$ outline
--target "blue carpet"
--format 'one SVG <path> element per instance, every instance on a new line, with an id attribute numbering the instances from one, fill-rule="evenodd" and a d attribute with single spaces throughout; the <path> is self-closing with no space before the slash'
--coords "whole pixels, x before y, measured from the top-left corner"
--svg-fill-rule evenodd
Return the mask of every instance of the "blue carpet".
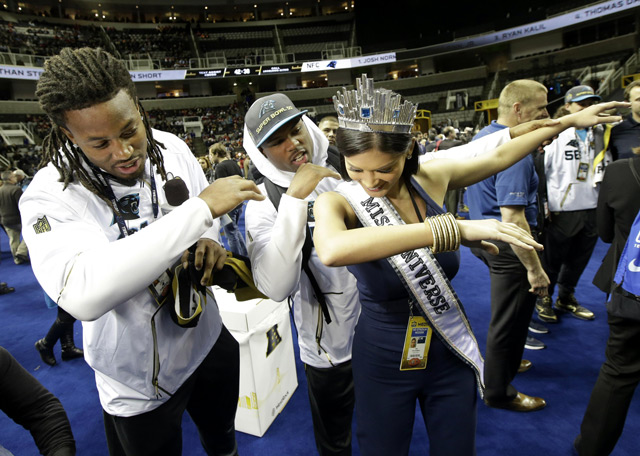
<path id="1" fill-rule="evenodd" d="M 529 456 L 550 455 L 572 455 L 571 447 L 604 356 L 604 348 L 608 333 L 603 294 L 590 283 L 607 246 L 599 242 L 576 294 L 578 300 L 596 313 L 596 321 L 586 322 L 565 316 L 557 325 L 549 325 L 550 334 L 535 336 L 547 344 L 546 350 L 525 351 L 525 356 L 535 364 L 530 371 L 517 377 L 513 385 L 525 393 L 544 397 L 549 405 L 542 411 L 529 414 L 521 414 L 487 408 L 479 402 L 478 411 L 477 448 L 479 456 L 514 455 Z M 52 368 L 42 363 L 33 345 L 36 340 L 43 337 L 56 316 L 56 312 L 46 308 L 42 293 L 28 265 L 14 265 L 9 252 L 7 236 L 0 230 L 0 280 L 16 287 L 16 292 L 0 296 L 0 316 L 2 323 L 0 344 L 9 350 L 21 364 L 60 399 L 68 414 L 77 443 L 79 455 L 107 455 L 100 407 L 92 371 L 82 360 L 63 362 Z M 299 386 L 286 407 L 261 439 L 237 432 L 240 455 L 316 455 L 303 368 L 298 360 L 297 367 Z M 489 277 L 487 268 L 463 247 L 461 269 L 453 284 L 465 306 L 480 344 L 484 351 L 489 315 Z M 0 413 L 0 442 L 17 456 L 38 455 L 37 450 L 27 431 Z M 640 428 L 640 405 L 636 397 L 630 408 L 625 430 L 613 454 L 617 456 L 634 456 L 638 455 Z M 417 413 L 410 455 L 428 455 L 428 443 L 422 417 Z M 184 417 L 184 455 L 204 455 L 191 419 Z M 82 326 L 75 324 L 76 342 L 81 340 Z M 361 454 L 354 440 L 354 455 Z M 60 360 L 59 345 L 55 355 Z"/>

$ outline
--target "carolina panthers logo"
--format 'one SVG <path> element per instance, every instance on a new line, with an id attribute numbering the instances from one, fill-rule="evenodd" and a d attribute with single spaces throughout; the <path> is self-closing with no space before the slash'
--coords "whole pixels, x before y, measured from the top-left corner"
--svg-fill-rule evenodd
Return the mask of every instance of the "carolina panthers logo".
<path id="1" fill-rule="evenodd" d="M 134 220 L 139 218 L 139 206 L 140 198 L 138 193 L 135 194 L 127 195 L 122 198 L 118 200 L 118 206 L 124 219 L 127 220 Z"/>
<path id="2" fill-rule="evenodd" d="M 262 118 L 267 114 L 276 110 L 275 104 L 275 100 L 266 100 L 261 106 L 261 108 L 259 114 L 259 118 Z"/>
<path id="3" fill-rule="evenodd" d="M 579 145 L 577 140 L 575 139 L 571 139 L 567 144 L 567 146 L 573 147 L 577 149 L 579 148 Z"/>
<path id="4" fill-rule="evenodd" d="M 337 65 L 337 61 L 335 60 L 331 61 L 327 64 L 328 69 L 329 68 L 333 68 L 335 69 Z"/>

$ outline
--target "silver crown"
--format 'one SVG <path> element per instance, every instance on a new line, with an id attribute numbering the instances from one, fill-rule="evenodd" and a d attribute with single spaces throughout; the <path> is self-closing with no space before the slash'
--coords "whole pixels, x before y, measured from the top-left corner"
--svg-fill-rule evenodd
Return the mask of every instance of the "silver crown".
<path id="1" fill-rule="evenodd" d="M 373 78 L 367 78 L 367 74 L 362 74 L 361 78 L 356 81 L 356 90 L 348 90 L 343 87 L 333 98 L 334 106 L 338 115 L 339 126 L 346 129 L 357 130 L 367 132 L 381 132 L 410 133 L 416 116 L 416 105 L 406 100 L 401 103 L 401 96 L 387 89 L 380 88 L 374 89 Z"/>

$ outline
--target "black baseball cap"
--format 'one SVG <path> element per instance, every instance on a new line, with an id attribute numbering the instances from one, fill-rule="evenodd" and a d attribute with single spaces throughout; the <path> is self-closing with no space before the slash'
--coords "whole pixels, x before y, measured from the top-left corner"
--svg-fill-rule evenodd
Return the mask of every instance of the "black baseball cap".
<path id="1" fill-rule="evenodd" d="M 256 147 L 260 147 L 270 136 L 286 123 L 305 114 L 307 110 L 298 110 L 287 96 L 279 93 L 275 93 L 261 98 L 254 102 L 245 115 L 245 123 Z"/>

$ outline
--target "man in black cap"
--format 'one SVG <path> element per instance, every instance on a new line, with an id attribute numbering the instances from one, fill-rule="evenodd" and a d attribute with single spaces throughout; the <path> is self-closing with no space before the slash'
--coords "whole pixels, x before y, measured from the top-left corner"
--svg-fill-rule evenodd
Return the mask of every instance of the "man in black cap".
<path id="1" fill-rule="evenodd" d="M 605 165 L 611 161 L 608 145 L 608 137 L 605 133 L 607 127 L 599 125 L 586 129 L 570 128 L 562 132 L 554 142 L 544 148 L 544 164 L 547 186 L 547 194 L 550 218 L 544 242 L 544 265 L 550 281 L 548 296 L 544 296 L 537 301 L 536 308 L 539 317 L 542 321 L 553 323 L 557 322 L 557 316 L 554 309 L 566 313 L 583 320 L 593 320 L 595 314 L 578 303 L 574 295 L 576 285 L 589 260 L 597 241 L 596 222 L 596 209 L 598 197 L 599 185 L 603 177 Z M 565 95 L 565 107 L 571 114 L 580 111 L 600 101 L 601 97 L 590 87 L 585 84 L 571 88 Z M 558 296 L 552 308 L 552 297 L 556 281 L 558 285 Z"/>
<path id="2" fill-rule="evenodd" d="M 351 426 L 354 404 L 353 379 L 351 371 L 351 352 L 354 330 L 360 310 L 355 278 L 343 267 L 328 267 L 322 264 L 315 253 L 312 241 L 312 232 L 314 225 L 313 204 L 320 193 L 333 190 L 339 183 L 338 164 L 330 159 L 329 142 L 321 130 L 283 94 L 272 94 L 257 100 L 246 113 L 243 144 L 251 160 L 266 181 L 258 187 L 270 198 L 259 204 L 248 204 L 245 213 L 247 247 L 251 261 L 255 284 L 261 292 L 275 300 L 281 301 L 291 296 L 301 358 L 305 366 L 316 444 L 320 455 L 351 455 Z M 278 189 L 279 202 L 272 189 Z"/>

